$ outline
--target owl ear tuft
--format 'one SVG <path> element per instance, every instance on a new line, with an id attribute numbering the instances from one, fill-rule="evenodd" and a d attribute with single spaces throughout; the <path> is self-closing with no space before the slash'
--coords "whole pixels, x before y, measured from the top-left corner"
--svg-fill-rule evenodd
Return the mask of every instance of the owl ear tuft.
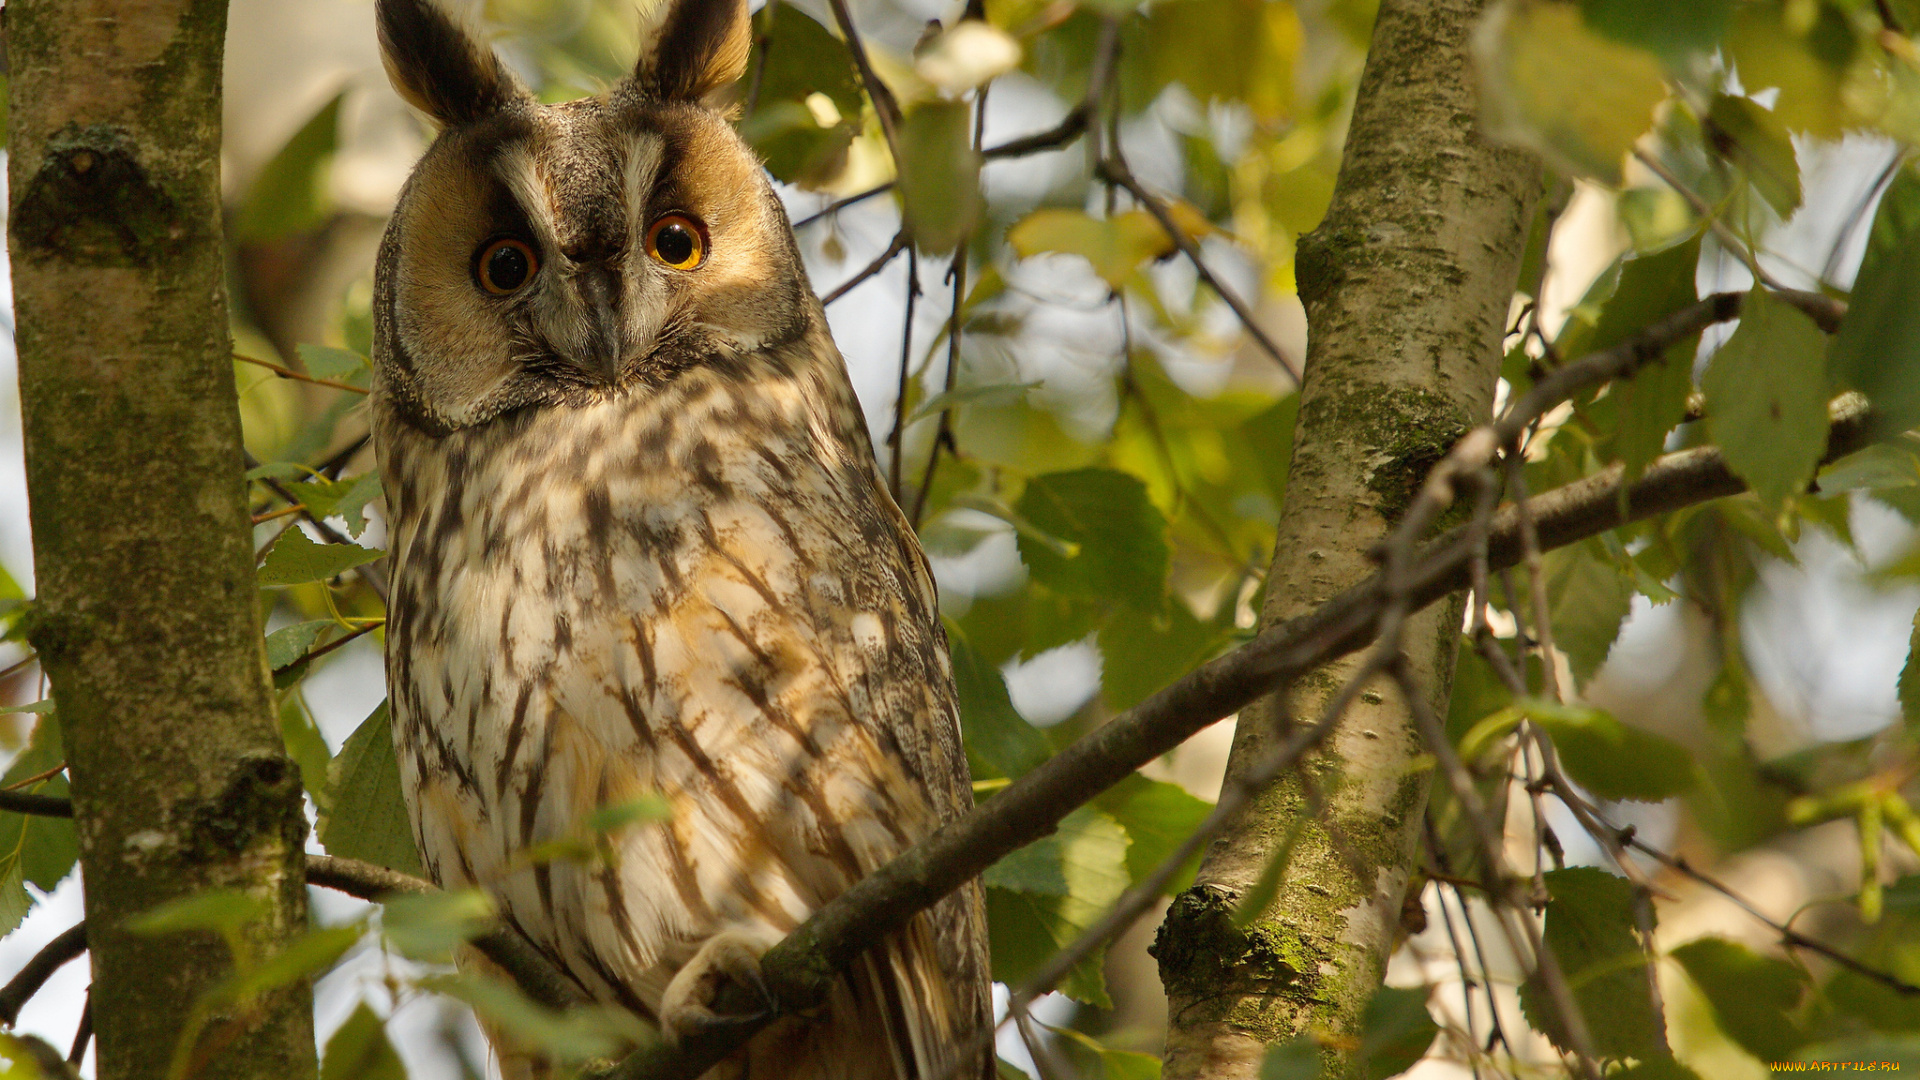
<path id="1" fill-rule="evenodd" d="M 715 99 L 741 77 L 747 66 L 752 36 L 745 0 L 656 0 L 655 6 L 642 17 L 640 54 L 630 86 L 643 99 L 717 104 Z"/>
<path id="2" fill-rule="evenodd" d="M 377 26 L 384 64 L 393 87 L 406 101 L 445 126 L 481 120 L 527 98 L 526 92 L 489 47 L 477 41 L 432 0 L 377 0 Z"/>

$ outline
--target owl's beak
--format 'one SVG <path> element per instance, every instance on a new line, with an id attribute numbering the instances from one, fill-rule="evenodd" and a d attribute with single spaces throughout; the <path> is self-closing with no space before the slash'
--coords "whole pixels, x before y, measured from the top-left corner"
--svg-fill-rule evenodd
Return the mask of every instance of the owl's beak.
<path id="1" fill-rule="evenodd" d="M 588 374 L 603 381 L 609 386 L 617 385 L 623 373 L 626 355 L 624 325 L 618 311 L 619 285 L 610 267 L 596 266 L 587 269 L 576 279 L 587 322 L 587 333 L 581 355 L 574 362 Z"/>

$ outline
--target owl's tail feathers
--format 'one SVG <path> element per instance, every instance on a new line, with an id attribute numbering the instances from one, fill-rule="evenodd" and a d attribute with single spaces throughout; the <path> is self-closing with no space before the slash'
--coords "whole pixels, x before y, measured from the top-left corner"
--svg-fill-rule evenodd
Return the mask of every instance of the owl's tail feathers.
<path id="1" fill-rule="evenodd" d="M 956 997 L 939 962 L 929 918 L 924 914 L 855 963 L 819 1012 L 784 1018 L 756 1037 L 743 1055 L 732 1062 L 741 1072 L 729 1075 L 717 1069 L 702 1080 L 840 1080 L 977 1080 L 983 1070 L 952 1067 L 965 1039 L 976 1031 L 979 1022 L 955 1010 Z"/>
<path id="2" fill-rule="evenodd" d="M 526 1048 L 498 1025 L 491 1022 L 483 1015 L 477 1015 L 480 1027 L 495 1055 L 502 1080 L 552 1080 L 556 1075 L 552 1062 L 542 1054 Z M 464 972 L 476 972 L 512 986 L 511 976 L 471 946 L 461 946 L 456 955 L 457 966 Z"/>
<path id="3" fill-rule="evenodd" d="M 962 1013 L 950 983 L 952 974 L 942 967 L 930 916 L 924 912 L 886 942 L 884 949 L 869 953 L 865 961 L 896 1063 L 896 1075 L 903 1080 L 941 1080 L 946 1077 L 971 1075 L 974 1070 L 954 1069 L 955 1059 L 974 1032 L 973 1017 Z"/>

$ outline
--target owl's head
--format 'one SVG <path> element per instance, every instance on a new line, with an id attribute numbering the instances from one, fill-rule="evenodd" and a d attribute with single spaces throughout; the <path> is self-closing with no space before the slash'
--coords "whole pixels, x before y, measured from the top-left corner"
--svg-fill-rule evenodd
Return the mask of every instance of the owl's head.
<path id="1" fill-rule="evenodd" d="M 611 392 L 656 386 L 691 367 L 729 361 L 802 335 L 813 303 L 784 212 L 755 158 L 714 104 L 743 73 L 751 34 L 743 0 L 662 0 L 643 26 L 641 54 L 631 77 L 604 95 L 552 105 L 537 102 L 497 57 L 430 0 L 378 0 L 377 20 L 386 67 L 398 92 L 441 127 L 406 185 L 383 243 L 376 272 L 375 349 L 377 392 L 400 419 L 435 434 L 471 426 L 523 405 L 591 399 Z"/>

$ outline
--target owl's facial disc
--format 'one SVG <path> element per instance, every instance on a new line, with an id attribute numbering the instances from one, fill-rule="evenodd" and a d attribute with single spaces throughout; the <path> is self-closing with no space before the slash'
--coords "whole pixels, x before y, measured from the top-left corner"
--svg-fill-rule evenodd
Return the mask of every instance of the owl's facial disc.
<path id="1" fill-rule="evenodd" d="M 524 104 L 494 118 L 445 131 L 415 172 L 393 226 L 376 360 L 393 376 L 385 383 L 421 426 L 434 431 L 470 427 L 512 409 L 541 403 L 584 404 L 617 393 L 644 393 L 692 369 L 709 366 L 745 372 L 746 358 L 803 336 L 814 302 L 780 203 L 752 154 L 722 116 L 702 107 L 596 98 L 555 105 Z"/>

